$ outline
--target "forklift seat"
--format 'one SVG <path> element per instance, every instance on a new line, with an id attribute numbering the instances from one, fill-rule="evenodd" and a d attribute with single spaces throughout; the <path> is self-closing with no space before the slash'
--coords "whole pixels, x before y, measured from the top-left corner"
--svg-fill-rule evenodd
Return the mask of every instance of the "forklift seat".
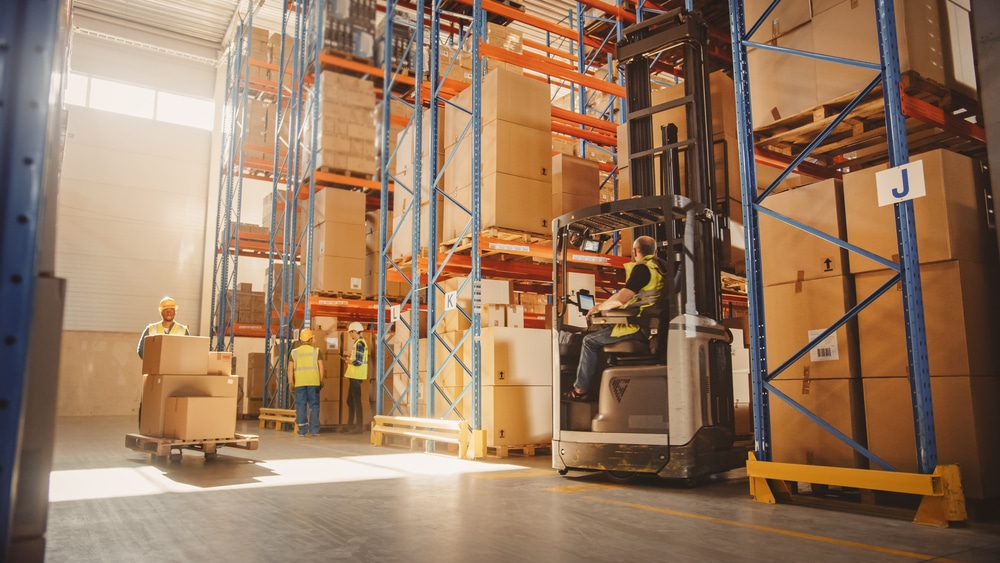
<path id="1" fill-rule="evenodd" d="M 633 339 L 617 341 L 616 342 L 603 346 L 603 350 L 606 354 L 618 356 L 621 355 L 625 356 L 646 355 L 650 353 L 648 341 Z"/>

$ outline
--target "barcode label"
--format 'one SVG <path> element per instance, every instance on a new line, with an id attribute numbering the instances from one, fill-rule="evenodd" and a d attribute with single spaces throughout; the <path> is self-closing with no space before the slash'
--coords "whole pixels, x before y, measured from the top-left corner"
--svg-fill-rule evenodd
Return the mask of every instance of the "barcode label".
<path id="1" fill-rule="evenodd" d="M 836 331 L 810 350 L 810 360 L 814 362 L 839 360 L 839 354 L 837 336 Z M 826 329 L 820 329 L 818 330 L 812 330 L 808 331 L 808 337 L 810 342 L 820 336 Z"/>

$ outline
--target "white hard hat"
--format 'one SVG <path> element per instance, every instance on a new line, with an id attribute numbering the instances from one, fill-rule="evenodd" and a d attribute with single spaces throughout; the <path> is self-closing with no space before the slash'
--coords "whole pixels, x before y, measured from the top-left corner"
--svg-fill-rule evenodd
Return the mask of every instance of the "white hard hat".
<path id="1" fill-rule="evenodd" d="M 349 325 L 348 330 L 351 331 L 355 331 L 359 333 L 363 331 L 364 329 L 363 325 L 359 322 L 353 322 Z"/>

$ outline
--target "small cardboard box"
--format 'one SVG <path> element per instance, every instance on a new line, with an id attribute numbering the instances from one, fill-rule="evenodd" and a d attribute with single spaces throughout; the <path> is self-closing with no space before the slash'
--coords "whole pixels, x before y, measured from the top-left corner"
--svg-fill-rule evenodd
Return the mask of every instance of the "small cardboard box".
<path id="1" fill-rule="evenodd" d="M 208 368 L 206 373 L 212 375 L 223 375 L 227 376 L 232 375 L 232 359 L 233 357 L 231 352 L 222 352 L 210 351 L 208 354 Z"/>
<path id="2" fill-rule="evenodd" d="M 235 424 L 236 404 L 235 397 L 168 397 L 165 404 L 164 421 L 164 437 L 188 440 L 231 438 L 235 436 Z"/>
<path id="3" fill-rule="evenodd" d="M 155 335 L 146 337 L 144 345 L 143 362 L 143 373 L 151 375 L 169 374 L 174 375 L 204 375 L 208 373 L 208 362 L 209 338 L 205 337 L 174 335 Z"/>

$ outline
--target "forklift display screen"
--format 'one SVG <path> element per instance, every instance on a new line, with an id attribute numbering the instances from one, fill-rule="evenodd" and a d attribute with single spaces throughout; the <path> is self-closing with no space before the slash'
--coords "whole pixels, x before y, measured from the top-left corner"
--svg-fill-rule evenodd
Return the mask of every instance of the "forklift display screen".
<path id="1" fill-rule="evenodd" d="M 593 295 L 581 294 L 577 294 L 578 307 L 581 313 L 582 314 L 586 314 L 589 310 L 593 308 L 595 304 L 595 299 Z"/>
<path id="2" fill-rule="evenodd" d="M 583 243 L 581 250 L 587 252 L 593 252 L 595 253 L 600 251 L 600 240 L 596 239 L 585 239 Z"/>

